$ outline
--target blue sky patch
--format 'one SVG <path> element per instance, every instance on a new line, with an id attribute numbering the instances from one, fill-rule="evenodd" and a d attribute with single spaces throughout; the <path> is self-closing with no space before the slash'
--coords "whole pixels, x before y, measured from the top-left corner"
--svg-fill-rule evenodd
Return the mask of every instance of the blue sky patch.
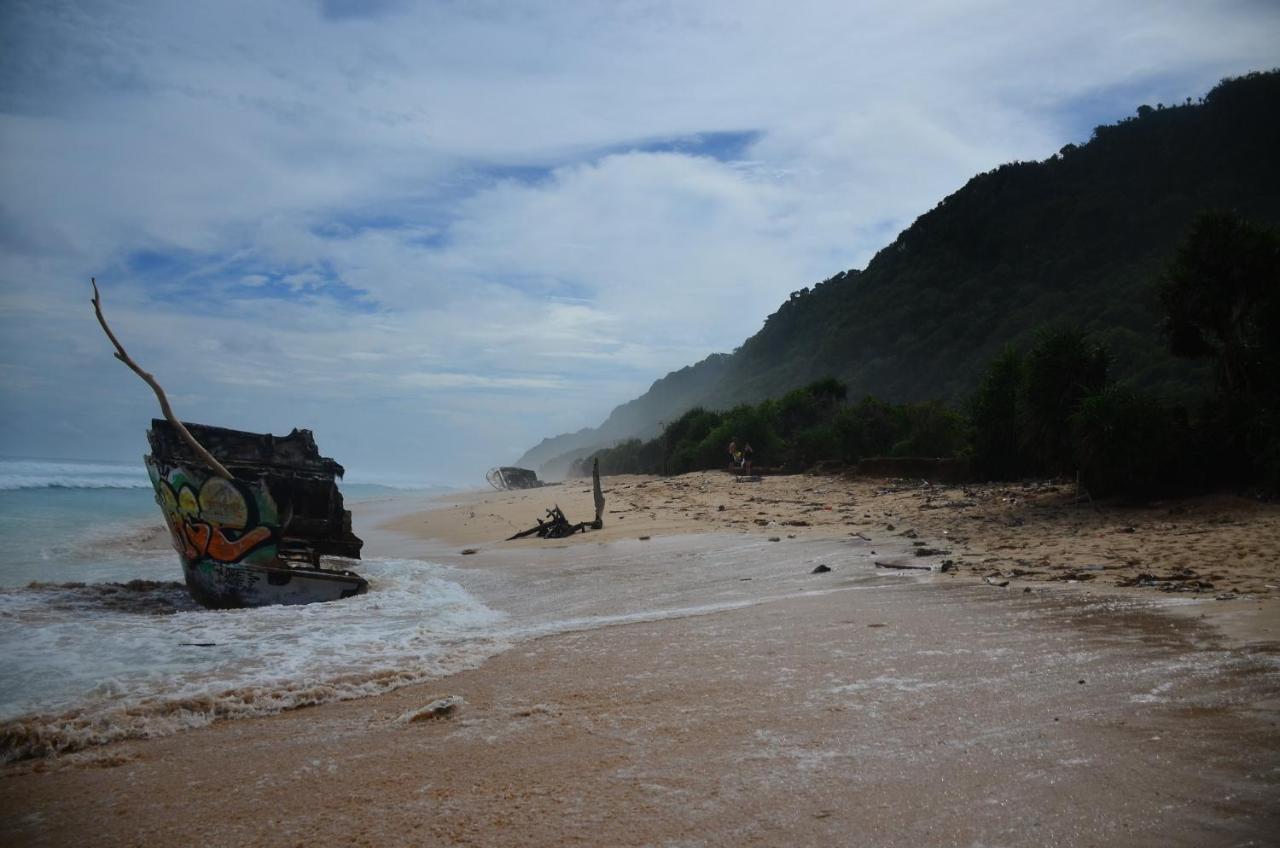
<path id="1" fill-rule="evenodd" d="M 409 226 L 410 222 L 399 214 L 381 213 L 366 213 L 351 212 L 335 214 L 322 223 L 312 226 L 309 231 L 321 238 L 338 240 L 352 238 L 365 232 L 376 230 L 398 230 Z"/>
<path id="2" fill-rule="evenodd" d="M 369 293 L 345 282 L 329 262 L 324 260 L 300 265 L 272 265 L 254 257 L 226 257 L 183 251 L 141 250 L 131 254 L 123 260 L 121 274 L 141 281 L 153 300 L 166 303 L 234 299 L 257 299 L 299 302 L 328 298 L 356 312 L 368 314 L 379 310 Z"/>
<path id="3" fill-rule="evenodd" d="M 324 18 L 337 21 L 366 18 L 377 18 L 397 9 L 402 5 L 400 0 L 320 0 L 319 6 Z"/>
<path id="4" fill-rule="evenodd" d="M 675 153 L 689 156 L 711 158 L 723 162 L 735 162 L 746 158 L 746 151 L 763 136 L 760 130 L 740 131 L 716 131 L 685 135 L 640 140 L 633 143 L 618 145 L 610 149 L 609 153 L 626 152 Z"/>

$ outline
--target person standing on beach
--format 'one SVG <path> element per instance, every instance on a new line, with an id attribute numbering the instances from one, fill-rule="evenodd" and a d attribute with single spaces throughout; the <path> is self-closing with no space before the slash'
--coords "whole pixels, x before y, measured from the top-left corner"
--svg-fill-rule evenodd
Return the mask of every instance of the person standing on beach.
<path id="1" fill-rule="evenodd" d="M 750 443 L 746 442 L 742 450 L 742 467 L 745 475 L 752 476 L 753 449 Z"/>
<path id="2" fill-rule="evenodd" d="M 738 461 L 737 439 L 735 438 L 731 440 L 728 446 L 728 452 L 730 459 L 730 465 L 735 466 Z"/>

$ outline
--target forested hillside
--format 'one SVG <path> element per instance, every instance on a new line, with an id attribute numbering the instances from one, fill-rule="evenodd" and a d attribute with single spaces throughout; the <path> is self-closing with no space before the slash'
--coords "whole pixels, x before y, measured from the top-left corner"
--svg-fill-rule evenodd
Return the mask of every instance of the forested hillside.
<path id="1" fill-rule="evenodd" d="M 715 389 L 724 372 L 731 357 L 725 354 L 714 354 L 701 362 L 672 373 L 654 383 L 645 395 L 616 407 L 601 426 L 545 439 L 522 456 L 517 464 L 523 467 L 545 469 L 544 476 L 559 477 L 566 472 L 571 462 L 599 447 L 632 437 L 650 438 L 660 431 L 662 423 L 671 420 L 700 403 Z"/>
<path id="2" fill-rule="evenodd" d="M 1005 344 L 1024 342 L 1036 329 L 1053 322 L 1081 328 L 1110 349 L 1116 378 L 1167 395 L 1187 395 L 1204 384 L 1204 367 L 1171 357 L 1160 330 L 1154 283 L 1200 212 L 1221 208 L 1262 223 L 1280 220 L 1280 71 L 1226 80 L 1197 102 L 1138 107 L 1136 116 L 1096 129 L 1086 145 L 1069 144 L 1046 161 L 1007 164 L 975 177 L 924 215 L 872 259 L 864 271 L 844 271 L 810 288 L 796 292 L 731 356 L 716 356 L 657 381 L 647 394 L 616 409 L 604 427 L 545 442 L 520 462 L 540 466 L 557 455 L 609 444 L 629 436 L 648 436 L 695 404 L 714 409 L 776 396 L 828 375 L 846 383 L 851 398 L 872 395 L 890 402 L 937 400 L 957 402 L 972 394 L 985 367 Z"/>

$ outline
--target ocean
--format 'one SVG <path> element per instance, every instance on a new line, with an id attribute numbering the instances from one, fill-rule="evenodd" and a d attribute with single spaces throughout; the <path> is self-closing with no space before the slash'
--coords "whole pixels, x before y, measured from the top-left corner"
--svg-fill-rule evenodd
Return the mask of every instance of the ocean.
<path id="1" fill-rule="evenodd" d="M 209 611 L 191 601 L 142 463 L 0 459 L 0 760 L 69 751 L 118 738 L 162 735 L 222 718 L 265 713 L 326 701 L 365 696 L 473 666 L 505 645 L 494 633 L 504 614 L 489 609 L 451 577 L 451 568 L 421 560 L 371 557 L 358 566 L 371 585 L 368 594 L 328 605 Z M 341 485 L 349 508 L 373 501 L 423 500 L 424 490 L 367 483 Z"/>

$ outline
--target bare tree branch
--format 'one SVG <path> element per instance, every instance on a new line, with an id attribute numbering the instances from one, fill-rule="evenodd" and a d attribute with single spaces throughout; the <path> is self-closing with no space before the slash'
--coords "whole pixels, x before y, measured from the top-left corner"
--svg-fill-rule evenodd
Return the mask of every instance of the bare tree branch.
<path id="1" fill-rule="evenodd" d="M 91 278 L 94 294 L 92 301 L 97 319 L 103 330 L 115 348 L 114 356 L 132 370 L 150 386 L 156 395 L 164 416 L 202 461 L 218 475 L 229 480 L 233 479 L 230 472 L 199 443 L 172 411 L 164 391 L 152 375 L 139 367 L 129 356 L 108 325 L 102 313 L 100 296 L 95 278 Z"/>

